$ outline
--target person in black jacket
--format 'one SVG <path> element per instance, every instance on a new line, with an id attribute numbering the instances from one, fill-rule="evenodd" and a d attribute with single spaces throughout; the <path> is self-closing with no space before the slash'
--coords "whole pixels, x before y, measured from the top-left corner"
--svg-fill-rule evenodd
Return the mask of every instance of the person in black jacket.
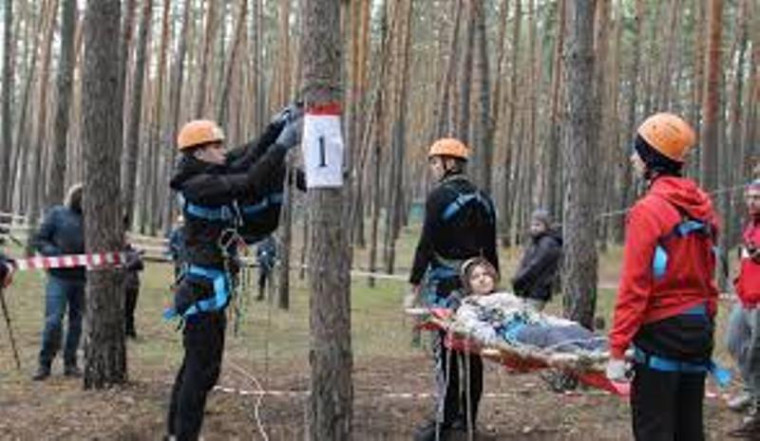
<path id="1" fill-rule="evenodd" d="M 226 154 L 223 131 L 213 121 L 199 120 L 188 122 L 178 133 L 178 147 L 181 154 L 170 182 L 171 188 L 180 194 L 181 204 L 185 219 L 184 236 L 184 257 L 185 269 L 175 292 L 174 305 L 164 317 L 180 316 L 184 318 L 183 341 L 185 355 L 172 390 L 167 422 L 168 438 L 182 441 L 199 439 L 207 394 L 217 381 L 220 372 L 226 325 L 225 307 L 229 304 L 233 288 L 230 283 L 234 277 L 233 259 L 238 241 L 236 228 L 240 220 L 237 201 L 245 197 L 263 197 L 267 185 L 283 166 L 283 160 L 288 150 L 299 142 L 300 130 L 300 118 L 296 111 L 272 122 L 258 141 Z"/>
<path id="2" fill-rule="evenodd" d="M 63 316 L 68 306 L 68 326 L 63 353 L 64 363 L 64 375 L 74 377 L 81 375 L 77 362 L 77 352 L 82 329 L 82 319 L 84 308 L 84 296 L 86 271 L 84 267 L 49 269 L 45 300 L 45 319 L 38 368 L 33 378 L 36 382 L 50 377 L 52 361 L 60 348 Z M 75 255 L 85 253 L 82 206 L 82 184 L 74 184 L 68 191 L 65 204 L 61 206 L 54 206 L 47 211 L 37 232 L 30 240 L 31 247 L 44 256 Z"/>
<path id="3" fill-rule="evenodd" d="M 123 265 L 125 273 L 124 279 L 125 299 L 125 332 L 126 336 L 133 339 L 137 338 L 135 326 L 134 314 L 137 304 L 140 287 L 140 278 L 139 273 L 144 270 L 144 264 L 141 257 L 141 253 L 137 250 L 128 242 L 125 234 L 125 261 Z M 129 217 L 125 217 L 124 221 L 125 225 L 125 233 L 130 226 Z"/>
<path id="4" fill-rule="evenodd" d="M 437 184 L 426 199 L 425 218 L 421 236 L 416 249 L 410 281 L 414 298 L 429 307 L 452 307 L 453 291 L 461 289 L 460 268 L 465 260 L 479 256 L 485 257 L 498 271 L 499 265 L 496 251 L 495 212 L 492 199 L 468 180 L 464 172 L 469 150 L 460 140 L 445 138 L 435 142 L 431 147 L 428 154 L 430 170 Z M 432 441 L 452 430 L 464 430 L 475 425 L 478 405 L 482 391 L 482 359 L 476 355 L 451 354 L 444 344 L 444 333 L 438 333 L 434 342 L 437 388 L 435 418 L 418 428 L 414 436 L 417 441 Z M 462 388 L 470 391 L 470 397 L 460 396 L 458 365 L 469 366 L 469 372 L 465 372 L 465 376 L 470 382 Z M 468 410 L 467 402 L 473 404 Z"/>
<path id="5" fill-rule="evenodd" d="M 532 215 L 530 227 L 530 243 L 524 253 L 519 266 L 512 280 L 512 284 L 516 295 L 526 299 L 528 303 L 538 311 L 542 311 L 551 298 L 558 279 L 558 275 L 562 254 L 562 240 L 560 232 L 552 229 L 549 213 L 545 210 L 536 210 Z"/>

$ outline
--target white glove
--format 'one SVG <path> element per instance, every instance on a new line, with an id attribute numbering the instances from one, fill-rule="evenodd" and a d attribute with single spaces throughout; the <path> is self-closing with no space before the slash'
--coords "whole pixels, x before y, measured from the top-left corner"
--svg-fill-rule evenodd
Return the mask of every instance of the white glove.
<path id="1" fill-rule="evenodd" d="M 610 358 L 607 364 L 606 369 L 606 376 L 610 381 L 617 382 L 628 382 L 628 375 L 627 377 L 628 369 L 627 362 L 623 359 Z"/>

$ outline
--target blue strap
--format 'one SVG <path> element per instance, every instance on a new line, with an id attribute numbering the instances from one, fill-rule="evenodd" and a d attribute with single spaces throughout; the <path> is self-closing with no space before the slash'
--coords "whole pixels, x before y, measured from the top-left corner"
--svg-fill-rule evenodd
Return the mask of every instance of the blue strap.
<path id="1" fill-rule="evenodd" d="M 476 200 L 484 206 L 489 215 L 493 215 L 493 210 L 490 204 L 477 192 L 474 193 L 461 194 L 445 208 L 441 216 L 443 221 L 447 221 L 457 213 L 462 208 L 471 201 Z"/>
<path id="2" fill-rule="evenodd" d="M 666 372 L 700 373 L 705 372 L 711 374 L 718 386 L 722 388 L 726 387 L 730 384 L 732 375 L 730 371 L 723 367 L 713 360 L 703 363 L 692 363 L 675 360 L 655 355 L 647 354 L 636 346 L 634 349 L 634 359 L 636 363 L 643 364 L 654 370 Z"/>
<path id="3" fill-rule="evenodd" d="M 684 237 L 690 234 L 701 232 L 709 233 L 709 229 L 706 223 L 698 220 L 689 219 L 683 221 L 674 227 L 674 230 L 669 234 L 661 238 L 655 249 L 655 251 L 652 262 L 652 268 L 653 274 L 656 279 L 660 279 L 665 275 L 668 259 L 668 255 L 662 243 L 671 237 L 674 236 Z"/>
<path id="4" fill-rule="evenodd" d="M 701 221 L 695 220 L 686 220 L 677 225 L 676 229 L 678 233 L 682 237 L 695 232 L 703 231 L 707 232 L 707 227 L 705 223 Z"/>
<path id="5" fill-rule="evenodd" d="M 666 268 L 667 268 L 668 256 L 666 251 L 661 245 L 657 245 L 653 259 L 652 266 L 652 270 L 655 278 L 658 279 L 662 278 L 665 274 Z"/>
<path id="6" fill-rule="evenodd" d="M 526 325 L 524 321 L 518 318 L 515 318 L 507 323 L 501 331 L 501 334 L 506 341 L 516 345 L 520 341 L 517 338 L 518 335 Z"/>
<path id="7" fill-rule="evenodd" d="M 281 205 L 283 201 L 283 193 L 274 193 L 267 196 L 258 202 L 253 204 L 242 206 L 241 209 L 244 215 L 252 216 L 257 214 L 263 211 L 272 206 Z"/>
<path id="8" fill-rule="evenodd" d="M 188 308 L 182 315 L 184 318 L 200 312 L 216 311 L 225 308 L 229 302 L 230 296 L 229 281 L 226 273 L 221 270 L 193 265 L 189 265 L 184 272 L 184 276 L 189 277 L 199 277 L 211 281 L 214 289 L 214 296 L 200 300 Z M 180 314 L 172 307 L 165 310 L 163 316 L 166 319 L 172 319 Z"/>
<path id="9" fill-rule="evenodd" d="M 233 212 L 229 206 L 225 205 L 218 207 L 208 207 L 186 202 L 184 206 L 184 211 L 191 216 L 212 221 L 227 221 L 233 219 L 234 215 Z"/>

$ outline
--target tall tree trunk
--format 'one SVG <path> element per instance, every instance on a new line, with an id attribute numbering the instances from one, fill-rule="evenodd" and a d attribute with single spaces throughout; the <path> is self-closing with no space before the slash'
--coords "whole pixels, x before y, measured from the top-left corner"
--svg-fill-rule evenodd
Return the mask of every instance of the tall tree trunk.
<path id="1" fill-rule="evenodd" d="M 479 81 L 479 113 L 476 133 L 478 134 L 475 149 L 475 158 L 478 164 L 477 168 L 480 172 L 478 179 L 478 186 L 490 195 L 492 186 L 492 174 L 493 148 L 495 125 L 495 119 L 491 113 L 491 95 L 490 72 L 488 53 L 485 10 L 486 6 L 482 0 L 478 0 L 473 3 L 475 18 L 475 23 L 477 59 L 476 65 Z"/>
<path id="2" fill-rule="evenodd" d="M 514 124 L 516 117 L 517 104 L 518 100 L 517 95 L 519 76 L 518 72 L 521 28 L 522 17 L 521 6 L 521 0 L 516 0 L 514 6 L 514 18 L 512 42 L 512 62 L 510 78 L 510 91 L 508 101 L 508 121 L 503 135 L 505 152 L 503 169 L 506 175 L 504 181 L 501 225 L 500 230 L 502 246 L 507 246 L 511 245 L 510 232 L 512 213 L 511 209 L 514 190 L 512 186 L 517 183 L 511 181 L 513 164 L 513 151 L 516 143 L 511 139 L 514 135 Z"/>
<path id="3" fill-rule="evenodd" d="M 703 123 L 701 129 L 700 143 L 701 179 L 702 185 L 708 192 L 716 189 L 718 184 L 719 150 L 720 78 L 722 15 L 723 6 L 721 0 L 709 0 L 708 17 L 708 46 L 705 61 L 705 69 L 706 75 L 702 105 L 702 111 Z"/>
<path id="4" fill-rule="evenodd" d="M 559 0 L 557 11 L 557 32 L 555 37 L 552 68 L 551 96 L 550 101 L 550 123 L 547 150 L 549 154 L 547 169 L 547 208 L 554 219 L 559 218 L 561 213 L 560 187 L 562 182 L 561 171 L 559 167 L 561 126 L 561 110 L 563 90 L 562 85 L 562 54 L 564 46 L 566 15 L 566 0 Z"/>
<path id="5" fill-rule="evenodd" d="M 2 119 L 0 123 L 2 131 L 2 146 L 0 150 L 0 185 L 3 190 L 0 193 L 0 208 L 4 211 L 10 211 L 11 196 L 5 189 L 9 189 L 11 180 L 10 161 L 13 142 L 12 133 L 12 120 L 11 109 L 13 102 L 14 84 L 14 67 L 13 62 L 15 53 L 13 49 L 14 45 L 13 32 L 13 0 L 6 0 L 4 12 L 4 34 L 2 82 Z"/>
<path id="6" fill-rule="evenodd" d="M 293 210 L 295 202 L 294 198 L 292 180 L 292 168 L 290 155 L 288 155 L 285 160 L 287 162 L 283 192 L 283 201 L 280 219 L 279 237 L 277 255 L 279 256 L 278 287 L 277 303 L 279 308 L 285 310 L 289 309 L 290 303 L 290 275 L 292 240 L 292 228 Z"/>
<path id="7" fill-rule="evenodd" d="M 227 128 L 227 114 L 229 106 L 229 96 L 233 81 L 233 77 L 237 64 L 238 54 L 245 35 L 247 10 L 247 0 L 240 1 L 238 18 L 232 50 L 229 59 L 225 76 L 223 80 L 223 87 L 221 96 L 219 100 L 217 115 L 217 122 L 223 127 Z"/>
<path id="8" fill-rule="evenodd" d="M 203 49 L 198 82 L 196 93 L 196 100 L 194 108 L 194 117 L 199 118 L 204 117 L 208 97 L 207 93 L 208 73 L 210 62 L 212 58 L 212 51 L 217 22 L 216 15 L 217 3 L 219 2 L 215 0 L 207 0 L 207 8 L 204 37 L 203 40 Z"/>
<path id="9" fill-rule="evenodd" d="M 437 126 L 435 133 L 435 137 L 441 137 L 445 135 L 451 135 L 454 129 L 454 125 L 450 122 L 452 118 L 450 111 L 451 92 L 452 84 L 456 75 L 456 71 L 459 49 L 459 32 L 462 20 L 463 0 L 456 0 L 456 6 L 454 22 L 454 26 L 452 32 L 449 55 L 447 65 L 441 85 L 441 96 L 438 107 L 440 113 L 438 117 Z"/>
<path id="10" fill-rule="evenodd" d="M 180 35 L 171 83 L 170 98 L 170 112 L 169 116 L 171 124 L 169 131 L 173 140 L 178 130 L 182 98 L 182 87 L 184 83 L 184 67 L 187 50 L 187 43 L 191 9 L 192 5 L 191 0 L 185 0 L 183 6 L 183 14 Z M 166 221 L 164 225 L 164 236 L 168 236 L 172 223 L 172 218 L 174 211 L 174 197 L 169 197 L 165 203 L 163 217 Z M 173 166 L 176 150 L 173 148 L 169 150 L 169 156 L 167 162 L 167 169 Z M 168 189 L 168 183 L 165 178 L 164 184 Z M 168 170 L 166 175 L 169 175 Z"/>
<path id="11" fill-rule="evenodd" d="M 122 167 L 121 172 L 124 209 L 126 214 L 132 215 L 135 199 L 137 168 L 137 162 L 141 137 L 141 123 L 146 57 L 147 47 L 152 18 L 153 0 L 143 0 L 141 17 L 135 57 L 133 79 L 130 92 L 128 124 L 125 139 L 126 145 L 122 154 Z"/>
<path id="12" fill-rule="evenodd" d="M 120 200 L 119 163 L 122 140 L 122 99 L 119 95 L 119 58 L 112 55 L 113 42 L 119 40 L 120 0 L 100 0 L 88 3 L 86 12 L 85 39 L 83 114 L 83 139 L 86 155 L 86 172 L 84 206 L 86 249 L 88 253 L 121 250 L 122 244 L 121 206 L 112 202 Z M 114 268 L 88 272 L 86 300 L 87 304 L 85 346 L 85 363 L 84 384 L 86 389 L 94 388 L 99 389 L 125 382 L 127 375 L 127 364 L 124 327 L 124 306 L 120 275 Z"/>
<path id="13" fill-rule="evenodd" d="M 385 144 L 385 133 L 384 129 L 386 114 L 384 107 L 387 96 L 385 82 L 386 72 L 388 68 L 389 39 L 388 32 L 388 19 L 387 8 L 383 7 L 380 12 L 379 24 L 380 40 L 377 59 L 379 63 L 379 76 L 375 86 L 376 91 L 372 110 L 374 119 L 374 135 L 371 139 L 373 153 L 372 158 L 372 214 L 370 238 L 369 269 L 370 274 L 376 272 L 377 268 L 379 225 L 382 201 L 381 183 L 382 161 L 382 148 Z M 368 282 L 370 287 L 375 287 L 375 278 L 370 276 Z M 373 127 L 368 125 L 368 132 Z"/>
<path id="14" fill-rule="evenodd" d="M 644 0 L 636 0 L 635 5 L 633 45 L 633 56 L 630 65 L 630 73 L 629 77 L 630 87 L 630 96 L 628 99 L 627 122 L 627 133 L 633 134 L 637 123 L 638 89 L 641 56 L 641 38 L 642 24 L 644 17 Z M 627 163 L 627 158 L 624 158 L 620 161 L 623 163 L 620 188 L 622 189 L 620 210 L 624 210 L 631 205 L 634 196 L 633 185 L 633 178 L 631 168 Z M 622 243 L 624 239 L 624 228 L 625 216 L 618 216 L 618 221 L 616 242 Z M 625 152 L 628 150 L 620 148 L 621 152 Z"/>
<path id="15" fill-rule="evenodd" d="M 308 196 L 313 233 L 310 239 L 310 256 L 309 283 L 312 294 L 310 298 L 310 340 L 311 390 L 308 413 L 310 440 L 315 440 L 347 441 L 351 439 L 353 389 L 352 382 L 353 357 L 351 348 L 350 287 L 347 227 L 344 214 L 344 188 L 309 188 Z M 302 35 L 303 71 L 302 88 L 307 106 L 315 106 L 340 102 L 341 86 L 341 65 L 340 2 L 336 0 L 306 0 Z"/>
<path id="16" fill-rule="evenodd" d="M 67 137 L 69 125 L 70 106 L 72 90 L 72 77 L 74 69 L 74 42 L 76 19 L 76 0 L 62 0 L 61 49 L 60 58 L 57 75 L 57 99 L 54 134 L 52 167 L 47 189 L 47 206 L 63 202 L 67 160 Z"/>
<path id="17" fill-rule="evenodd" d="M 163 6 L 160 49 L 155 84 L 153 114 L 150 120 L 150 132 L 153 136 L 149 136 L 149 155 L 147 159 L 150 163 L 150 170 L 151 174 L 150 197 L 148 206 L 150 214 L 149 232 L 152 237 L 156 235 L 162 224 L 166 225 L 172 223 L 167 220 L 162 219 L 162 205 L 167 198 L 162 197 L 168 187 L 163 185 L 165 181 L 161 172 L 166 169 L 162 165 L 162 158 L 161 149 L 163 142 L 165 130 L 164 117 L 164 86 L 170 36 L 170 16 L 171 0 L 164 0 Z"/>
<path id="18" fill-rule="evenodd" d="M 471 100 L 474 40 L 475 34 L 475 14 L 473 0 L 466 1 L 466 13 L 465 44 L 464 51 L 459 79 L 460 94 L 459 111 L 459 118 L 457 124 L 456 137 L 466 144 L 470 144 L 470 120 Z M 480 171 L 479 170 L 475 172 L 476 176 Z"/>
<path id="19" fill-rule="evenodd" d="M 593 123 L 591 119 L 593 115 L 592 101 L 588 91 L 593 90 L 594 66 L 594 57 L 593 53 L 595 0 L 568 0 L 567 9 L 568 36 L 565 59 L 568 94 L 567 136 L 563 151 L 565 178 L 565 210 L 563 235 L 566 239 L 564 250 L 563 294 L 566 300 L 565 312 L 568 317 L 592 330 L 596 303 L 598 258 L 595 243 L 594 199 L 596 190 L 596 168 L 594 158 L 598 157 Z"/>
<path id="20" fill-rule="evenodd" d="M 42 61 L 38 86 L 37 124 L 33 144 L 33 152 L 34 158 L 28 187 L 31 191 L 30 200 L 30 212 L 29 217 L 30 223 L 35 224 L 41 210 L 43 188 L 46 181 L 43 164 L 47 130 L 48 108 L 48 96 L 51 56 L 51 49 L 55 27 L 58 5 L 58 0 L 53 0 L 48 14 L 42 49 Z"/>

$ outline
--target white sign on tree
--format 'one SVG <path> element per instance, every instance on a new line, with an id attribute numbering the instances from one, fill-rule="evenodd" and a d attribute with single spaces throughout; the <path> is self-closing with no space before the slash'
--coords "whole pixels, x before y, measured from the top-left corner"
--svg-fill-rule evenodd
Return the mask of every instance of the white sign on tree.
<path id="1" fill-rule="evenodd" d="M 318 188 L 341 187 L 343 183 L 343 154 L 344 148 L 340 123 L 340 116 L 335 114 L 314 113 L 305 115 L 302 148 L 306 174 L 306 183 L 308 188 Z"/>

